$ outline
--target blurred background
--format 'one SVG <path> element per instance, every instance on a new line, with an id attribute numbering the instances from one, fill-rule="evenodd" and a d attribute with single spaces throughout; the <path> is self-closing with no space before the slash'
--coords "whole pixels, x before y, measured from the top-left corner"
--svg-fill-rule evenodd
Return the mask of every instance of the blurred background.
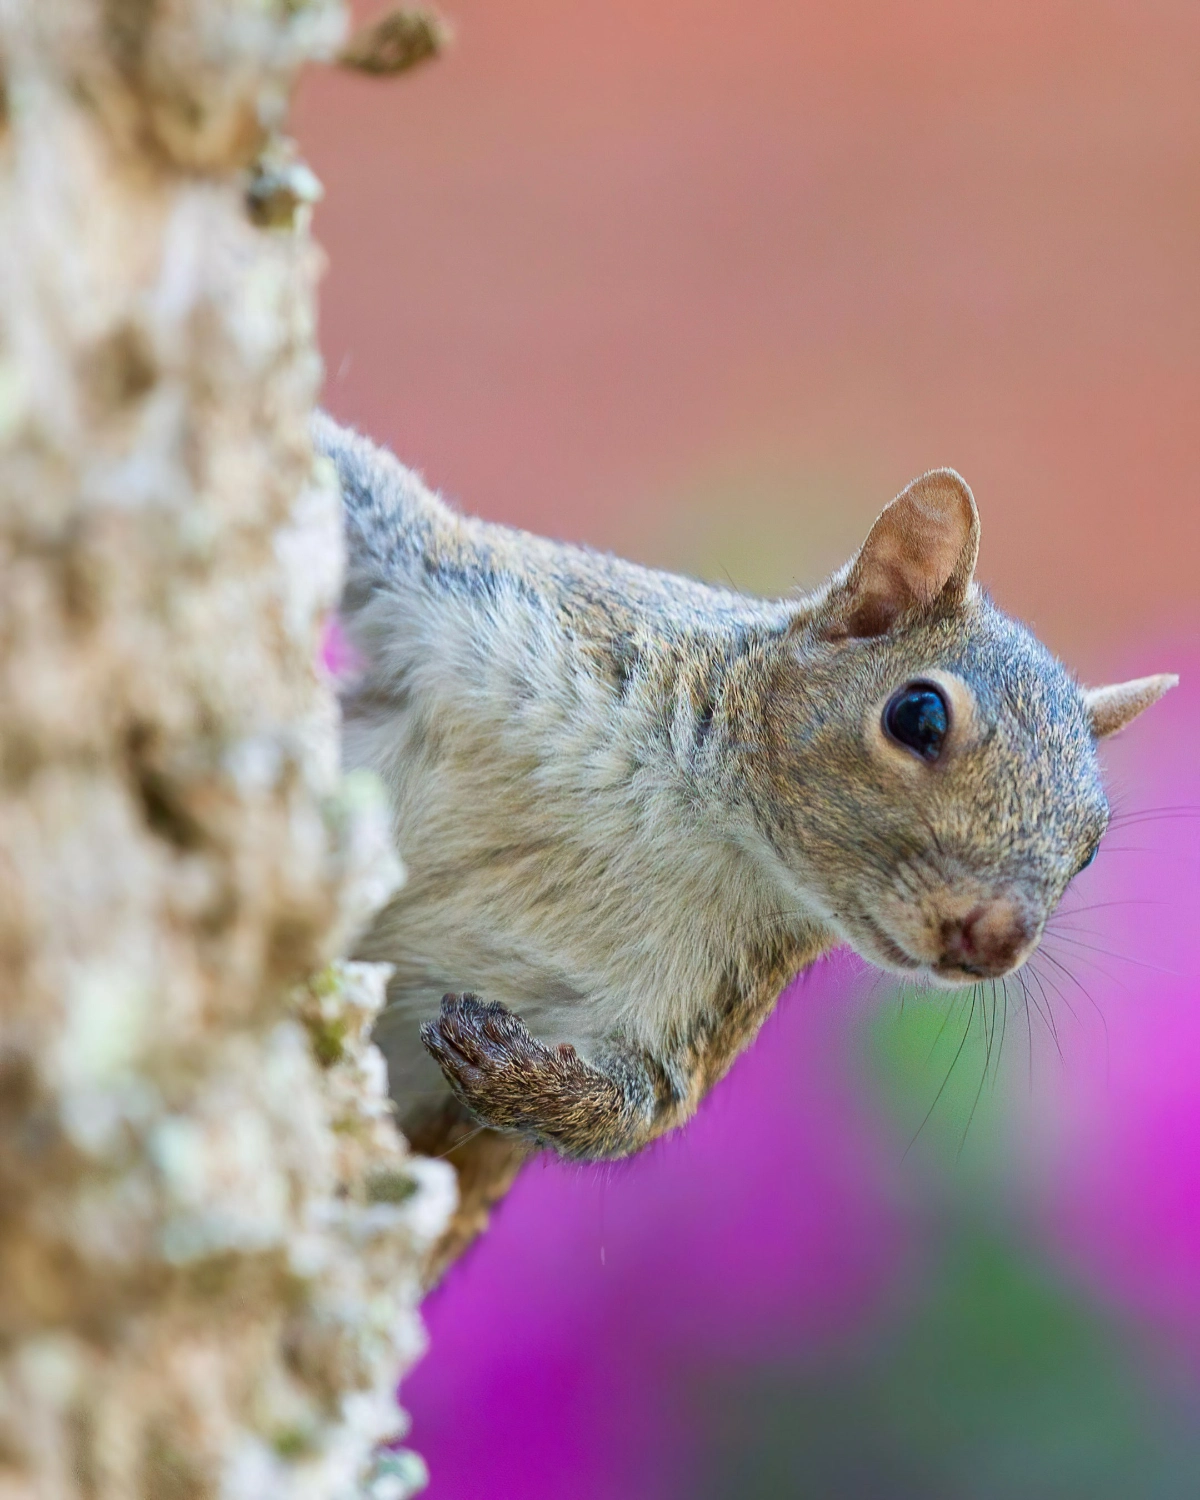
<path id="1" fill-rule="evenodd" d="M 905 994 L 839 954 L 793 985 L 758 1042 L 683 1133 L 615 1168 L 529 1167 L 485 1238 L 427 1304 L 432 1348 L 403 1391 L 436 1500 L 683 1500 L 798 1496 L 937 1500 L 1200 1496 L 1200 796 L 1200 8 L 1191 0 L 1003 0 L 951 3 L 621 0 L 595 8 L 537 0 L 446 0 L 458 42 L 444 60 L 394 84 L 317 72 L 305 84 L 296 123 L 302 148 L 327 189 L 316 227 L 330 258 L 322 309 L 328 408 L 393 448 L 466 510 L 763 592 L 815 583 L 858 544 L 878 509 L 917 472 L 948 462 L 972 483 L 983 517 L 982 581 L 1090 682 L 1176 669 L 1184 683 L 1106 755 L 1116 819 L 1096 864 L 1076 881 L 1030 974 L 975 1005 L 949 994 Z"/>

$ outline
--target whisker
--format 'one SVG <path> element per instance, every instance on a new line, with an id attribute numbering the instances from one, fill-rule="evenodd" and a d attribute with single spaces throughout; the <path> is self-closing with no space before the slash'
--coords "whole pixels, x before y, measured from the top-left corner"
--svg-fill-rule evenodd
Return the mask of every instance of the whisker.
<path id="1" fill-rule="evenodd" d="M 950 1066 L 935 1097 L 916 1132 L 903 1153 L 901 1160 L 901 1166 L 913 1148 L 937 1106 L 948 1084 L 969 1037 L 975 1011 L 975 997 L 981 986 L 977 984 L 971 987 L 971 1008 L 966 1027 Z"/>
<path id="2" fill-rule="evenodd" d="M 1080 978 L 1069 969 L 1062 960 L 1046 947 L 1046 950 L 1038 950 L 1064 977 L 1071 981 L 1079 992 L 1087 999 L 1093 1010 L 1097 1011 L 1097 1014 L 1101 1014 L 1100 1008 L 1094 1000 L 1091 993 Z M 1070 1001 L 1064 995 L 1064 1003 L 1074 1016 L 1079 1020 Z M 1074 959 L 1079 959 L 1079 963 L 1089 963 L 1082 954 L 1073 954 Z M 1113 974 L 1108 976 L 1113 979 Z"/>
<path id="3" fill-rule="evenodd" d="M 981 1021 L 984 1037 L 985 1048 L 984 1067 L 984 1078 L 986 1078 L 992 1055 L 992 1046 L 995 1030 L 995 1014 L 996 996 L 995 979 L 991 983 L 992 1005 L 989 1024 L 989 1016 L 985 993 L 981 1011 Z"/>
<path id="4" fill-rule="evenodd" d="M 453 1151 L 472 1140 L 489 1127 L 481 1124 L 464 1136 L 454 1142 L 451 1146 L 432 1159 L 443 1160 Z"/>
<path id="5" fill-rule="evenodd" d="M 872 983 L 865 997 L 868 1001 L 872 999 L 877 991 L 885 980 L 896 977 L 882 970 L 878 970 Z M 900 999 L 901 1007 L 901 1014 L 903 1014 L 903 1002 L 904 998 L 903 987 L 901 987 Z"/>
<path id="6" fill-rule="evenodd" d="M 1106 1076 L 1111 1077 L 1111 1038 L 1107 1018 L 1103 1010 L 1089 991 L 1072 971 L 1065 966 L 1050 952 L 1046 951 L 1044 956 L 1060 970 L 1083 994 L 1100 1020 L 1104 1037 L 1106 1064 Z M 1066 997 L 1061 996 L 1075 1015 L 1074 1011 Z M 1054 985 L 1056 992 L 1061 994 L 1057 985 Z"/>
<path id="7" fill-rule="evenodd" d="M 1171 904 L 1161 900 L 1129 898 L 1092 903 L 1082 906 L 1060 907 L 1058 911 L 1052 914 L 1046 925 L 1048 929 L 1062 915 L 1074 916 L 1097 910 L 1134 906 L 1146 906 L 1161 907 Z"/>
<path id="8" fill-rule="evenodd" d="M 1047 995 L 1041 974 L 1030 965 L 1030 976 L 1035 980 L 1045 1006 L 1044 1011 L 1041 1004 L 1035 998 L 1034 1003 L 1053 1040 L 1061 1062 L 1065 1061 L 1057 1026 L 1049 996 Z M 1054 986 L 1056 993 L 1062 993 Z M 1031 990 L 1029 998 L 1033 998 Z"/>
<path id="9" fill-rule="evenodd" d="M 1062 931 L 1056 931 L 1053 935 L 1057 939 L 1115 959 L 1175 978 L 1184 977 L 1177 972 L 1151 962 L 1086 942 L 1081 938 Z"/>
<path id="10" fill-rule="evenodd" d="M 1034 1090 L 1034 1069 L 1031 1012 L 1031 998 L 1027 982 L 1022 972 L 1018 970 L 1016 976 L 1020 983 L 1024 999 L 1024 1011 L 1027 1034 L 1028 1052 L 1028 1088 L 1032 1100 Z"/>
<path id="11" fill-rule="evenodd" d="M 951 999 L 941 1025 L 925 1059 L 926 1067 L 932 1059 L 940 1043 L 951 1018 L 954 1014 L 965 1002 L 965 996 L 971 991 L 965 990 L 959 990 Z"/>
<path id="12" fill-rule="evenodd" d="M 1007 978 L 1001 978 L 1001 993 L 1003 1001 L 1003 1006 L 1000 1037 L 997 1055 L 997 1066 L 993 1076 L 993 1091 L 999 1078 L 1000 1062 L 1003 1056 L 1007 1029 L 1008 1009 Z"/>
<path id="13" fill-rule="evenodd" d="M 985 1060 L 979 1083 L 956 1152 L 955 1158 L 956 1162 L 960 1160 L 987 1080 L 988 1072 L 988 1063 L 990 1059 L 990 1048 L 985 1043 Z M 986 1038 L 987 1031 L 986 1016 L 986 1001 L 981 1007 L 981 1023 L 984 1028 Z"/>
<path id="14" fill-rule="evenodd" d="M 960 1160 L 987 1081 L 989 1068 L 992 1058 L 992 1045 L 995 1034 L 997 998 L 996 979 L 990 981 L 992 996 L 991 1021 L 989 1026 L 986 998 L 981 1006 L 981 1022 L 985 1037 L 985 1057 L 980 1079 L 956 1153 L 956 1162 Z M 997 1062 L 992 1074 L 994 1090 L 999 1071 L 999 1051 L 996 1052 Z"/>
<path id="15" fill-rule="evenodd" d="M 1121 977 L 1102 964 L 1082 953 L 1072 953 L 1068 956 L 1074 961 L 1085 965 L 1113 984 L 1128 992 L 1129 986 Z M 1058 960 L 1059 965 L 1068 975 L 1075 984 L 1080 987 L 1077 977 Z M 1042 950 L 1047 958 L 1055 961 L 1056 959 L 1048 945 L 1044 944 Z"/>
<path id="16" fill-rule="evenodd" d="M 1074 974 L 1047 949 L 1040 950 L 1047 961 L 1051 963 L 1069 980 L 1082 990 L 1082 986 Z M 1063 992 L 1055 981 L 1050 980 L 1049 976 L 1045 976 L 1048 983 L 1052 985 L 1055 992 L 1067 1007 L 1074 1021 L 1079 1024 L 1078 1014 L 1069 999 Z"/>
<path id="17" fill-rule="evenodd" d="M 1046 956 L 1080 989 L 1100 1020 L 1104 1039 L 1106 1071 L 1106 1078 L 1111 1080 L 1111 1035 L 1108 1021 L 1103 1009 L 1087 989 L 1070 970 L 1063 965 L 1048 951 Z M 1088 961 L 1079 956 L 1082 962 Z"/>
<path id="18" fill-rule="evenodd" d="M 1125 827 L 1152 821 L 1167 821 L 1183 818 L 1191 818 L 1200 817 L 1200 806 L 1184 804 L 1150 809 L 1133 810 L 1127 813 L 1118 813 L 1109 818 L 1109 827 Z"/>

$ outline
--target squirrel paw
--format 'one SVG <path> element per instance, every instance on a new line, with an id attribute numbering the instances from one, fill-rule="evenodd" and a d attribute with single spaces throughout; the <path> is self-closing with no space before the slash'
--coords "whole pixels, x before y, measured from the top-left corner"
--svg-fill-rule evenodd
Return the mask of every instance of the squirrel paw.
<path id="1" fill-rule="evenodd" d="M 521 1131 L 561 1148 L 591 1116 L 596 1122 L 621 1103 L 619 1091 L 611 1079 L 584 1063 L 569 1043 L 550 1048 L 537 1040 L 517 1016 L 500 1003 L 481 1001 L 475 994 L 445 995 L 439 1017 L 421 1027 L 422 1042 L 440 1066 L 456 1096 L 482 1123 L 496 1129 Z"/>

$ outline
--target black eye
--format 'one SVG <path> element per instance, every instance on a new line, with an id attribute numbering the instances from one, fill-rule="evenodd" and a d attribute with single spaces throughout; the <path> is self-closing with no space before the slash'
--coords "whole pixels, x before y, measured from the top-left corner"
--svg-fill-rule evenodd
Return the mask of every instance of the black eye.
<path id="1" fill-rule="evenodd" d="M 885 731 L 892 739 L 910 749 L 927 761 L 935 761 L 940 755 L 949 726 L 949 708 L 941 691 L 931 684 L 914 681 L 896 692 L 885 707 L 882 720 Z"/>
<path id="2" fill-rule="evenodd" d="M 1099 847 L 1099 840 L 1077 865 L 1074 874 L 1077 875 L 1092 864 L 1096 857 Z"/>

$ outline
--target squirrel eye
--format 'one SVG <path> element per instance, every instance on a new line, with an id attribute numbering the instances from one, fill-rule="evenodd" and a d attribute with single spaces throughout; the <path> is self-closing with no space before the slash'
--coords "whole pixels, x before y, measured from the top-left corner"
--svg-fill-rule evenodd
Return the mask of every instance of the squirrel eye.
<path id="1" fill-rule="evenodd" d="M 1077 875 L 1090 866 L 1094 861 L 1097 855 L 1099 848 L 1099 841 L 1097 841 L 1077 865 L 1073 875 Z"/>
<path id="2" fill-rule="evenodd" d="M 929 762 L 935 761 L 940 755 L 949 726 L 949 707 L 941 691 L 931 683 L 913 682 L 898 690 L 887 703 L 882 716 L 883 727 L 888 736 Z"/>

